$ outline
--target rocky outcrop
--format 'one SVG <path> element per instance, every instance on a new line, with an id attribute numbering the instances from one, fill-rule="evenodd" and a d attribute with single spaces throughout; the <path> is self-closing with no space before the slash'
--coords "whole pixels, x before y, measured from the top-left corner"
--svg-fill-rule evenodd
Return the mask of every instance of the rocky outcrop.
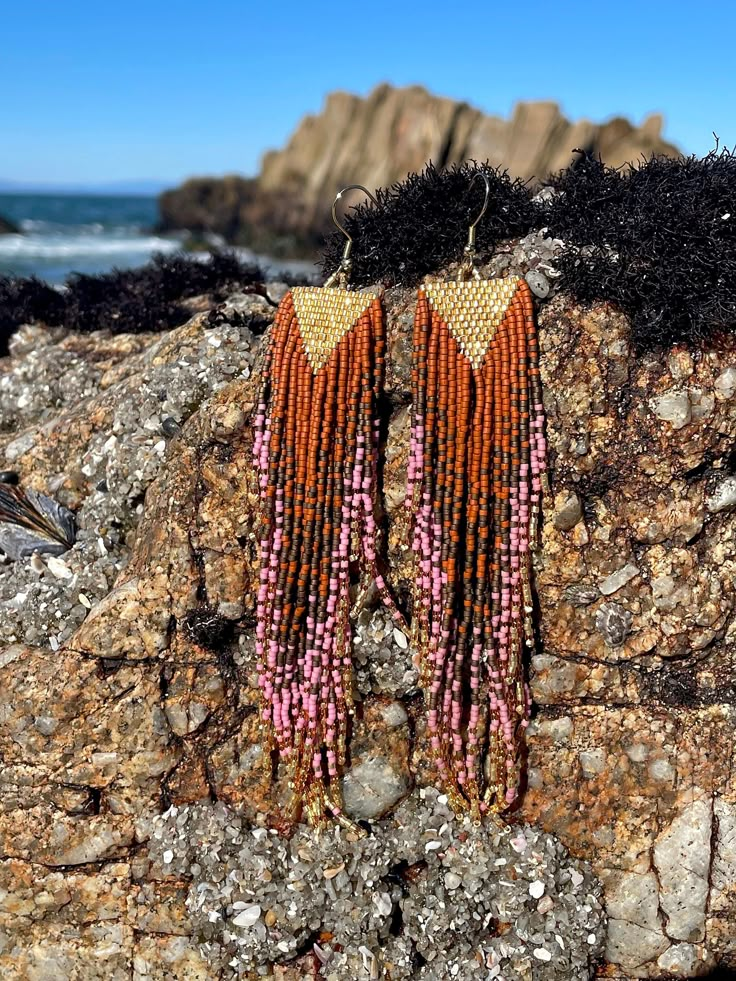
<path id="1" fill-rule="evenodd" d="M 255 180 L 232 175 L 217 179 L 203 177 L 189 179 L 180 188 L 163 192 L 159 197 L 160 227 L 162 233 L 184 228 L 197 233 L 221 235 L 232 243 L 248 237 L 249 223 L 248 212 L 256 197 L 257 189 Z"/>
<path id="2" fill-rule="evenodd" d="M 252 610 L 258 570 L 251 431 L 262 325 L 274 312 L 266 298 L 241 296 L 163 336 L 110 337 L 23 329 L 0 373 L 4 462 L 35 487 L 50 490 L 79 512 L 80 540 L 52 569 L 47 561 L 0 567 L 0 604 L 5 633 L 0 651 L 0 881 L 0 929 L 10 938 L 0 950 L 1 973 L 11 981 L 46 978 L 227 979 L 266 952 L 282 979 L 315 975 L 330 946 L 325 930 L 344 911 L 346 937 L 364 922 L 367 940 L 343 969 L 343 949 L 333 963 L 334 977 L 375 978 L 383 951 L 371 945 L 399 906 L 384 956 L 403 956 L 404 944 L 454 953 L 479 929 L 473 913 L 493 916 L 503 977 L 586 978 L 592 974 L 580 944 L 595 954 L 605 938 L 606 978 L 700 977 L 719 964 L 736 968 L 736 830 L 734 640 L 736 629 L 736 518 L 732 450 L 736 432 L 736 347 L 633 355 L 627 320 L 608 306 L 584 310 L 557 296 L 538 312 L 552 473 L 536 576 L 541 644 L 529 667 L 536 711 L 529 735 L 528 785 L 514 827 L 494 853 L 512 866 L 504 877 L 490 864 L 477 900 L 477 859 L 488 843 L 454 830 L 443 801 L 419 791 L 433 779 L 424 754 L 423 716 L 411 651 L 379 607 L 356 610 L 356 681 L 361 701 L 345 788 L 351 814 L 373 821 L 377 833 L 361 846 L 346 835 L 313 845 L 305 832 L 287 849 L 265 827 L 278 819 L 284 787 L 273 787 L 256 711 Z M 403 502 L 409 430 L 408 402 L 413 291 L 396 288 L 385 293 L 389 339 L 384 487 L 391 581 L 401 591 L 410 573 Z M 485 271 L 524 272 L 539 262 L 537 239 L 501 254 Z M 596 925 L 595 894 L 586 860 L 602 883 L 608 918 L 607 939 Z M 320 921 L 308 899 L 317 884 L 331 896 L 329 917 Z M 515 882 L 525 889 L 511 944 L 500 908 L 517 911 Z M 445 909 L 458 909 L 473 927 L 449 934 Z M 298 927 L 314 938 L 319 952 L 299 947 Z M 411 821 L 399 853 L 389 851 Z"/>
<path id="3" fill-rule="evenodd" d="M 0 234 L 17 234 L 21 231 L 16 225 L 7 219 L 0 215 Z"/>
<path id="4" fill-rule="evenodd" d="M 653 114 L 639 127 L 620 117 L 599 124 L 583 120 L 571 123 L 554 102 L 518 103 L 509 120 L 489 116 L 469 104 L 435 96 L 418 86 L 399 89 L 383 84 L 365 98 L 342 92 L 330 94 L 320 115 L 304 117 L 284 149 L 265 154 L 260 175 L 253 182 L 234 177 L 190 180 L 179 188 L 165 193 L 160 200 L 162 229 L 184 228 L 197 232 L 217 232 L 233 242 L 284 252 L 317 243 L 329 225 L 329 207 L 337 189 L 357 181 L 370 189 L 389 185 L 424 167 L 429 159 L 439 168 L 467 160 L 488 161 L 517 177 L 540 180 L 570 164 L 576 147 L 600 155 L 606 164 L 618 166 L 654 153 L 677 154 L 677 149 L 661 137 L 662 117 Z"/>

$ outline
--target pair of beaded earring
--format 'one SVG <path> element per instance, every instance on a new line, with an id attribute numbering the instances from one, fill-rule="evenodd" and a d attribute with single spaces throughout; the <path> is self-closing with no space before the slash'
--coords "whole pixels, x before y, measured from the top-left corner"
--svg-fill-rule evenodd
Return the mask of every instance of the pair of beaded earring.
<path id="1" fill-rule="evenodd" d="M 408 470 L 408 494 L 415 561 L 411 633 L 426 697 L 429 744 L 441 783 L 457 810 L 479 814 L 506 809 L 518 795 L 523 738 L 530 702 L 523 675 L 523 648 L 533 643 L 529 553 L 539 509 L 545 451 L 537 340 L 530 292 L 522 279 L 482 280 L 475 264 L 475 228 L 487 209 L 490 187 L 481 171 L 485 186 L 484 208 L 471 226 L 458 280 L 427 283 L 419 290 L 414 329 L 412 379 L 414 407 Z M 298 287 L 285 296 L 275 317 L 256 420 L 255 455 L 264 514 L 258 606 L 257 645 L 263 719 L 280 759 L 289 766 L 293 820 L 303 803 L 314 824 L 328 811 L 340 819 L 339 776 L 345 763 L 352 705 L 351 602 L 352 564 L 359 559 L 364 579 L 372 579 L 398 622 L 404 622 L 377 567 L 376 481 L 379 437 L 378 399 L 383 385 L 386 339 L 382 307 L 378 294 L 349 290 L 352 238 L 336 219 L 336 204 L 347 190 L 358 189 L 378 204 L 362 185 L 351 185 L 336 196 L 331 216 L 348 240 L 340 267 L 322 287 Z"/>

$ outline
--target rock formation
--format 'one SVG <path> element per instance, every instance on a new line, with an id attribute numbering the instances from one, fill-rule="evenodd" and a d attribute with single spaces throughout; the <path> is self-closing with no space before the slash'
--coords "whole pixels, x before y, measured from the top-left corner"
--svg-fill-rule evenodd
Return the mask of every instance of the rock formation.
<path id="1" fill-rule="evenodd" d="M 518 103 L 509 120 L 488 116 L 471 105 L 432 95 L 419 86 L 396 89 L 384 83 L 365 98 L 338 91 L 328 96 L 323 112 L 303 119 L 284 149 L 265 154 L 260 175 L 253 181 L 236 177 L 194 179 L 160 196 L 161 229 L 188 229 L 193 232 L 214 232 L 241 244 L 284 252 L 318 241 L 329 225 L 329 207 L 337 189 L 355 181 L 372 188 L 390 185 L 432 160 L 438 168 L 472 159 L 508 169 L 512 176 L 538 180 L 569 165 L 576 147 L 599 154 L 605 162 L 616 167 L 654 153 L 674 155 L 679 151 L 661 137 L 662 117 L 650 115 L 639 128 L 620 116 L 601 124 L 566 119 L 556 102 Z"/>
<path id="2" fill-rule="evenodd" d="M 0 234 L 19 234 L 20 229 L 9 220 L 0 215 Z"/>
<path id="3" fill-rule="evenodd" d="M 265 827 L 278 816 L 282 787 L 271 788 L 255 711 L 253 617 L 257 563 L 251 429 L 262 326 L 274 313 L 266 298 L 239 295 L 208 313 L 205 299 L 189 323 L 163 335 L 110 336 L 25 328 L 12 339 L 11 357 L 0 365 L 0 466 L 78 510 L 79 541 L 61 560 L 0 566 L 0 754 L 3 760 L 0 803 L 0 973 L 10 981 L 56 979 L 223 979 L 247 977 L 257 949 L 275 960 L 274 977 L 375 978 L 385 958 L 412 946 L 452 951 L 446 916 L 492 908 L 473 905 L 466 838 L 457 838 L 439 800 L 419 792 L 433 780 L 424 755 L 423 714 L 410 652 L 382 611 L 370 604 L 356 613 L 356 679 L 362 702 L 344 789 L 349 812 L 377 829 L 364 847 L 340 838 L 334 865 L 326 862 L 330 849 L 301 834 L 288 856 Z M 736 816 L 734 682 L 736 495 L 732 449 L 736 433 L 736 348 L 728 341 L 717 349 L 632 355 L 627 320 L 608 306 L 581 309 L 557 295 L 539 308 L 552 489 L 545 503 L 543 547 L 536 572 L 541 646 L 529 667 L 536 712 L 529 735 L 528 786 L 511 837 L 498 846 L 505 861 L 537 842 L 506 878 L 493 869 L 483 881 L 494 891 L 524 885 L 523 913 L 514 913 L 514 943 L 503 944 L 509 925 L 494 905 L 487 934 L 509 978 L 587 978 L 602 940 L 587 860 L 603 886 L 608 922 L 603 977 L 694 978 L 720 964 L 736 968 Z M 385 294 L 389 340 L 384 488 L 391 579 L 401 595 L 409 573 L 404 508 L 413 291 L 395 288 Z M 334 879 L 334 902 L 365 917 L 365 943 L 330 958 L 329 935 L 299 889 Z M 509 246 L 484 272 L 526 273 L 554 260 L 554 245 L 536 238 Z M 386 857 L 399 829 L 416 819 L 417 835 L 392 867 Z M 283 918 L 305 924 L 317 946 L 299 947 Z M 278 884 L 293 871 L 295 913 L 281 901 Z M 419 959 L 410 978 L 447 977 Z M 240 898 L 257 873 L 265 884 L 255 899 Z M 353 885 L 356 877 L 371 881 L 365 907 Z M 370 942 L 388 930 L 386 951 Z M 414 865 L 419 841 L 429 857 Z M 475 976 L 465 960 L 457 977 Z"/>

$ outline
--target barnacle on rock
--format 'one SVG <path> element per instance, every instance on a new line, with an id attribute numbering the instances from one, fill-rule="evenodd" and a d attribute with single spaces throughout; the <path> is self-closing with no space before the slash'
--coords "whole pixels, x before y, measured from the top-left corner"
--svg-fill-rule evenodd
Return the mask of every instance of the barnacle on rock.
<path id="1" fill-rule="evenodd" d="M 604 603 L 599 609 L 595 618 L 596 627 L 603 637 L 606 644 L 612 648 L 622 646 L 631 629 L 633 619 L 632 614 L 618 603 Z"/>
<path id="2" fill-rule="evenodd" d="M 580 584 L 575 584 L 568 587 L 564 593 L 564 598 L 571 606 L 582 608 L 590 605 L 598 598 L 600 594 L 598 590 L 594 588 L 584 586 Z"/>

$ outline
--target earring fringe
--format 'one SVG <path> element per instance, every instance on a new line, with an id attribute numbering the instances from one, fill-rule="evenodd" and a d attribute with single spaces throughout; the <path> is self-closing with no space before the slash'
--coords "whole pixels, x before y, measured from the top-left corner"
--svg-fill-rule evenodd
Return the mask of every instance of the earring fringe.
<path id="1" fill-rule="evenodd" d="M 533 646 L 530 546 L 536 536 L 546 452 L 537 338 L 531 293 L 522 279 L 429 284 L 419 291 L 413 336 L 414 356 L 412 379 L 414 414 L 410 446 L 407 502 L 413 517 L 412 545 L 416 563 L 412 640 L 419 653 L 428 709 L 428 742 L 441 780 L 458 810 L 499 811 L 508 808 L 518 796 L 525 729 L 528 724 L 530 696 L 524 681 L 524 648 Z"/>
<path id="2" fill-rule="evenodd" d="M 381 304 L 377 296 L 338 289 L 298 287 L 285 297 L 276 314 L 255 425 L 254 459 L 259 475 L 264 524 L 256 638 L 264 726 L 270 733 L 279 759 L 287 764 L 292 795 L 290 820 L 297 820 L 303 804 L 311 821 L 319 823 L 326 812 L 342 820 L 338 778 L 345 763 L 350 719 L 353 709 L 350 610 L 351 561 L 358 555 L 384 595 L 388 591 L 376 568 L 375 484 L 379 426 L 375 404 L 383 383 L 385 336 Z"/>

